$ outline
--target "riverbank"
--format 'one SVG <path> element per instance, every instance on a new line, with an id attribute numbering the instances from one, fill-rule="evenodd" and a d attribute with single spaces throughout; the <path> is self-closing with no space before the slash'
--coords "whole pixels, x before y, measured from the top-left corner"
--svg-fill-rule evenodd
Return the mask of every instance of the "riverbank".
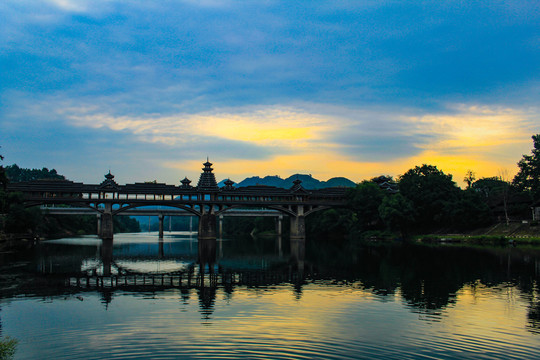
<path id="1" fill-rule="evenodd" d="M 7 252 L 11 252 L 17 250 L 28 249 L 34 246 L 40 239 L 30 234 L 7 234 L 0 231 L 0 253 Z"/>
<path id="2" fill-rule="evenodd" d="M 509 224 L 503 223 L 499 223 L 489 227 L 475 230 L 467 233 L 437 233 L 414 236 L 414 240 L 421 242 L 441 242 L 439 243 L 452 242 L 477 243 L 484 244 L 494 244 L 517 243 L 536 244 L 540 245 L 540 225 L 535 222 L 510 222 Z"/>

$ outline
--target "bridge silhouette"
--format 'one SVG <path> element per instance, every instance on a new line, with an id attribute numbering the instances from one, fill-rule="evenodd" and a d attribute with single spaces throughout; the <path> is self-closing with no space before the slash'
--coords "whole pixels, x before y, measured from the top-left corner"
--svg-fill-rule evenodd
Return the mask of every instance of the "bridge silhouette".
<path id="1" fill-rule="evenodd" d="M 197 186 L 191 186 L 191 181 L 185 177 L 179 186 L 157 183 L 139 183 L 120 185 L 114 181 L 114 176 L 110 172 L 105 175 L 105 180 L 100 184 L 86 184 L 65 180 L 41 180 L 8 184 L 8 191 L 22 192 L 25 206 L 47 206 L 46 211 L 53 213 L 51 206 L 59 205 L 68 206 L 70 210 L 53 209 L 59 214 L 62 210 L 65 214 L 76 213 L 82 208 L 98 215 L 98 235 L 103 239 L 112 239 L 114 231 L 113 226 L 113 216 L 138 212 L 153 213 L 160 217 L 159 235 L 163 238 L 163 218 L 165 213 L 163 207 L 174 208 L 199 218 L 198 236 L 200 240 L 217 238 L 217 219 L 227 214 L 239 216 L 243 210 L 245 216 L 250 212 L 245 209 L 266 209 L 275 212 L 271 214 L 262 212 L 267 216 L 277 216 L 281 214 L 290 217 L 290 234 L 291 240 L 305 241 L 305 217 L 314 212 L 334 207 L 346 206 L 346 188 L 342 187 L 307 190 L 301 186 L 301 180 L 294 181 L 292 187 L 287 189 L 261 185 L 242 187 L 235 187 L 231 180 L 227 180 L 224 187 L 218 187 L 211 163 L 207 160 L 204 164 Z M 154 210 L 150 207 L 161 207 Z"/>

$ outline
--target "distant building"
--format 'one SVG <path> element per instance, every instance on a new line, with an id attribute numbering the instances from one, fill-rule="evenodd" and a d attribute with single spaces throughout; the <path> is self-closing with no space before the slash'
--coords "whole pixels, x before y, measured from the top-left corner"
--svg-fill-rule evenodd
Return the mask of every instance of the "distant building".
<path id="1" fill-rule="evenodd" d="M 390 193 L 397 193 L 399 192 L 398 185 L 392 178 L 393 177 L 387 176 L 381 175 L 381 176 L 371 179 L 371 181 L 377 184 L 382 189 Z"/>

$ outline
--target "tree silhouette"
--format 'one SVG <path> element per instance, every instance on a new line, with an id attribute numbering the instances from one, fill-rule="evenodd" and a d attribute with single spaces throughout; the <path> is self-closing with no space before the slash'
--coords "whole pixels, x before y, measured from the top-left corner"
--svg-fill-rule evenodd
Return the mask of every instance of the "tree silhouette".
<path id="1" fill-rule="evenodd" d="M 540 198 L 540 134 L 532 135 L 533 143 L 532 155 L 523 155 L 522 159 L 518 163 L 519 170 L 513 180 L 513 184 L 520 190 L 530 192 L 534 199 L 537 200 Z"/>

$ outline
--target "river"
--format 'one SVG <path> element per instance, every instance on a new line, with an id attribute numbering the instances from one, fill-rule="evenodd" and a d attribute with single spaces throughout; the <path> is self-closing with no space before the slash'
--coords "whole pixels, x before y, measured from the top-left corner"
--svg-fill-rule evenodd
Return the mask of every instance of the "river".
<path id="1" fill-rule="evenodd" d="M 489 247 L 452 245 L 433 246 L 400 242 L 360 244 L 334 240 L 306 240 L 306 245 L 278 238 L 235 238 L 199 243 L 195 234 L 172 232 L 159 241 L 156 233 L 117 234 L 111 244 L 92 236 L 45 241 L 34 249 L 22 254 L 3 254 L 0 258 L 0 334 L 19 340 L 14 359 L 313 359 L 540 359 L 540 249 L 522 246 Z"/>

